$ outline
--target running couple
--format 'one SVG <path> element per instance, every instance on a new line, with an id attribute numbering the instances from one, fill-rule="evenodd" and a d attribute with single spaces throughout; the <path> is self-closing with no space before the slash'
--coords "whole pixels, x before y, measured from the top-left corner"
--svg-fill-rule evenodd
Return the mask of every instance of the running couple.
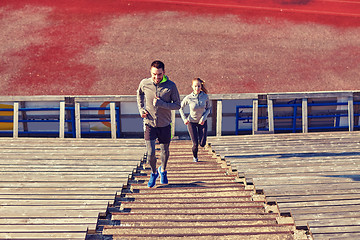
<path id="1" fill-rule="evenodd" d="M 198 162 L 198 145 L 204 147 L 206 143 L 207 131 L 207 117 L 211 111 L 211 106 L 203 80 L 196 78 L 192 80 L 192 86 L 193 92 L 185 97 L 181 103 L 178 90 L 175 83 L 170 80 L 165 74 L 165 67 L 163 62 L 159 61 L 155 61 L 151 63 L 150 71 L 151 77 L 142 80 L 139 85 L 137 92 L 137 101 L 139 112 L 144 121 L 144 135 L 150 167 L 152 172 L 148 184 L 150 188 L 154 187 L 160 174 L 160 180 L 161 184 L 168 184 L 166 167 L 169 157 L 169 147 L 171 139 L 171 110 L 179 110 L 182 118 L 188 129 L 193 144 L 192 149 L 194 162 Z M 157 138 L 161 149 L 160 155 L 161 161 L 159 168 L 156 167 L 155 144 Z M 187 118 L 183 110 L 189 104 L 190 112 Z"/>

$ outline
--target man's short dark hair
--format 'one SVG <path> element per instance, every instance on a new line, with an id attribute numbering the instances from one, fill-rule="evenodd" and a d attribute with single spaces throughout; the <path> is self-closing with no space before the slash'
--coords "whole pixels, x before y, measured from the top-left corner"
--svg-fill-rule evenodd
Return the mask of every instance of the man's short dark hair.
<path id="1" fill-rule="evenodd" d="M 157 60 L 153 62 L 152 61 L 151 67 L 156 67 L 154 68 L 165 70 L 165 66 L 163 62 L 158 60 Z"/>

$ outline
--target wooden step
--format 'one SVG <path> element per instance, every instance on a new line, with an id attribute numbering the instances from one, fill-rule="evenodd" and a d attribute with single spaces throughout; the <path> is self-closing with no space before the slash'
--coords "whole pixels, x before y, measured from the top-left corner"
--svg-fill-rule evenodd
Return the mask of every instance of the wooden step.
<path id="1" fill-rule="evenodd" d="M 0 152 L 2 160 L 0 164 L 0 239 L 85 239 L 88 231 L 96 231 L 99 216 L 105 216 L 108 207 L 114 203 L 116 196 L 128 182 L 130 176 L 141 164 L 141 160 L 144 155 L 144 143 L 142 139 L 136 139 L 129 141 L 106 139 L 99 140 L 95 139 L 82 140 L 78 139 L 36 139 L 32 138 L 6 139 L 0 138 L 1 146 Z"/>
<path id="2" fill-rule="evenodd" d="M 239 207 L 235 208 L 231 207 L 221 207 L 215 209 L 211 207 L 207 207 L 187 208 L 180 208 L 174 209 L 176 208 L 168 209 L 158 209 L 144 208 L 124 209 L 124 211 L 134 213 L 136 213 L 151 214 L 155 212 L 162 213 L 170 213 L 174 214 L 183 213 L 190 213 L 192 214 L 200 212 L 207 213 L 215 213 L 219 214 L 232 213 L 264 213 L 265 211 L 264 207 L 258 206 L 254 206 L 250 207 L 246 206 L 247 207 Z"/>
<path id="3" fill-rule="evenodd" d="M 181 220 L 177 219 L 173 219 L 159 220 L 160 219 L 149 221 L 143 221 L 145 220 L 140 221 L 136 220 L 137 221 L 121 220 L 120 222 L 120 226 L 135 227 L 149 227 L 157 225 L 162 226 L 169 226 L 176 227 L 180 226 L 187 227 L 199 226 L 206 227 L 217 225 L 222 226 L 238 226 L 267 225 L 271 225 L 277 223 L 275 219 L 271 220 L 255 219 L 232 219 L 224 218 L 226 219 L 219 218 L 215 218 L 209 219 L 197 219 L 193 220 L 185 219 Z"/>
<path id="4" fill-rule="evenodd" d="M 249 190 L 237 191 L 239 190 L 220 191 L 213 190 L 213 189 L 206 191 L 207 189 L 206 188 L 202 189 L 194 189 L 190 188 L 192 189 L 182 189 L 182 191 L 173 192 L 170 190 L 162 191 L 158 191 L 150 193 L 134 193 L 130 195 L 129 194 L 126 196 L 131 197 L 146 198 L 149 196 L 155 196 L 161 199 L 161 197 L 173 198 L 174 197 L 215 197 L 220 195 L 221 196 L 233 197 L 242 196 L 248 196 L 253 192 Z"/>
<path id="5" fill-rule="evenodd" d="M 214 202 L 238 202 L 251 201 L 253 197 L 249 196 L 238 196 L 234 197 L 220 196 L 215 196 L 206 198 L 202 197 L 177 197 L 179 196 L 171 197 L 162 197 L 160 198 L 156 196 L 157 197 L 136 198 L 129 198 L 125 197 L 118 201 L 122 201 L 123 203 L 130 202 L 151 203 L 149 204 L 155 203 L 170 202 L 175 204 L 188 203 L 196 203 L 200 202 L 204 204 Z"/>
<path id="6" fill-rule="evenodd" d="M 187 240 L 258 240 L 262 239 L 271 240 L 294 240 L 293 232 L 284 231 L 286 232 L 269 232 L 263 233 L 259 232 L 255 233 L 237 233 L 211 234 L 213 235 L 205 234 L 189 234 L 185 236 L 182 234 L 177 235 L 170 233 L 166 235 L 137 235 L 135 239 L 148 240 L 158 239 L 171 240 L 184 239 L 186 237 Z M 131 238 L 131 236 L 118 235 L 114 235 L 113 238 L 115 240 L 122 240 L 125 238 Z"/>
<path id="7" fill-rule="evenodd" d="M 276 217 L 278 217 L 278 214 L 272 213 L 226 213 L 222 214 L 216 213 L 200 213 L 202 212 L 192 214 L 188 213 L 179 213 L 175 214 L 167 213 L 159 213 L 155 212 L 151 214 L 133 213 L 119 212 L 115 212 L 111 215 L 113 220 L 118 220 L 126 222 L 129 221 L 158 221 L 159 219 L 166 220 L 178 220 L 183 221 L 188 220 L 192 222 L 197 220 L 202 221 L 210 220 L 214 219 L 217 220 L 224 219 L 231 220 L 235 219 L 239 220 L 252 221 L 262 220 L 271 221 L 271 222 L 276 221 Z"/>
<path id="8" fill-rule="evenodd" d="M 177 183 L 173 183 L 167 184 L 162 185 L 158 179 L 156 185 L 149 194 L 157 192 L 166 192 L 169 190 L 176 192 L 181 191 L 186 191 L 192 189 L 193 191 L 202 190 L 207 190 L 210 192 L 214 190 L 214 189 L 218 189 L 233 188 L 233 187 L 244 190 L 246 191 L 245 186 L 235 181 L 228 182 L 224 182 L 224 181 L 214 183 L 212 182 L 190 181 L 186 182 L 178 181 Z M 132 191 L 141 191 L 148 190 L 147 183 L 149 181 L 145 181 L 142 183 L 133 183 L 130 187 Z M 250 191 L 252 190 L 247 190 Z"/>
<path id="9" fill-rule="evenodd" d="M 162 236 L 177 235 L 186 237 L 188 233 L 190 236 L 195 234 L 198 235 L 227 234 L 228 233 L 248 233 L 281 232 L 285 232 L 290 233 L 294 230 L 294 226 L 292 224 L 288 225 L 284 224 L 275 224 L 253 225 L 233 225 L 231 226 L 215 224 L 211 226 L 193 226 L 189 227 L 185 226 L 176 226 L 178 227 L 164 225 L 164 226 L 139 227 L 115 226 L 104 226 L 103 234 L 108 235 L 122 235 L 123 237 L 136 236 L 142 236 L 151 235 L 155 237 L 157 236 L 161 237 Z"/>
<path id="10" fill-rule="evenodd" d="M 146 239 L 175 239 L 182 237 L 190 239 L 293 239 L 294 224 L 278 224 L 278 213 L 268 213 L 264 200 L 253 200 L 254 188 L 246 186 L 242 179 L 237 179 L 237 174 L 233 174 L 228 168 L 222 168 L 219 159 L 213 156 L 209 151 L 201 150 L 199 156 L 201 161 L 196 163 L 192 162 L 191 145 L 177 143 L 169 145 L 171 154 L 167 169 L 168 173 L 169 184 L 160 184 L 159 180 L 154 188 L 148 188 L 147 183 L 151 172 L 148 164 L 142 165 L 143 169 L 139 172 L 134 173 L 126 189 L 117 194 L 117 198 L 114 207 L 118 211 L 110 211 L 112 221 L 119 221 L 119 225 L 103 225 L 102 235 L 112 235 L 113 239 L 129 238 Z"/>
<path id="11" fill-rule="evenodd" d="M 213 208 L 220 208 L 224 207 L 237 208 L 264 208 L 264 202 L 258 201 L 260 202 L 252 201 L 239 201 L 233 202 L 227 201 L 221 202 L 217 201 L 209 202 L 192 202 L 174 203 L 170 201 L 156 202 L 152 202 L 154 203 L 148 202 L 145 203 L 141 202 L 136 201 L 132 202 L 121 202 L 120 209 L 130 208 L 131 209 L 145 208 L 152 209 L 165 209 L 169 210 L 174 209 L 180 209 L 185 208 L 183 209 L 194 208 L 206 208 L 204 209 Z"/>

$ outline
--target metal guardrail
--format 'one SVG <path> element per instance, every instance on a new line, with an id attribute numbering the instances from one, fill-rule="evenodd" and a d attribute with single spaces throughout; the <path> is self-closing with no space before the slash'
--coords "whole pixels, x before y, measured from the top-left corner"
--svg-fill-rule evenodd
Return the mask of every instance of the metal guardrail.
<path id="1" fill-rule="evenodd" d="M 40 107 L 38 108 L 31 107 L 29 108 L 23 108 L 19 108 L 18 111 L 19 113 L 24 112 L 41 111 L 46 112 L 59 112 L 58 117 L 51 119 L 44 119 L 44 116 L 37 117 L 33 117 L 28 119 L 18 119 L 17 123 L 46 123 L 50 122 L 59 123 L 59 131 L 38 131 L 17 131 L 18 135 L 24 134 L 31 135 L 48 134 L 49 135 L 69 135 L 73 137 L 77 136 L 75 116 L 75 107 L 65 107 L 64 111 L 70 111 L 69 120 L 65 117 L 63 121 L 61 121 L 60 113 L 61 107 L 45 108 Z M 102 115 L 85 115 L 83 119 L 80 119 L 80 122 L 111 122 L 109 114 L 104 114 Z M 109 111 L 112 109 L 109 107 L 80 107 L 80 111 L 87 111 L 94 110 Z M 71 131 L 65 131 L 61 134 L 60 131 L 60 123 L 71 123 Z M 111 131 L 81 131 L 82 134 L 107 134 L 111 135 Z M 19 125 L 14 122 L 15 117 L 12 119 L 0 119 L 0 123 L 13 123 L 13 125 Z M 119 108 L 115 108 L 116 112 L 116 121 L 117 125 L 120 126 Z M 6 112 L 13 111 L 13 109 L 4 108 L 0 108 L 0 111 Z M 11 131 L 1 131 L 1 133 L 6 133 L 11 134 L 15 132 L 14 129 Z M 117 137 L 120 137 L 120 130 L 118 126 L 116 132 Z M 15 116 L 15 112 L 13 115 Z"/>
<path id="2" fill-rule="evenodd" d="M 126 118 L 140 118 L 139 114 L 132 114 L 121 112 L 120 104 L 126 102 L 131 102 L 136 103 L 136 96 L 132 95 L 120 95 L 118 96 L 0 96 L 0 102 L 12 102 L 12 108 L 1 108 L 0 113 L 3 111 L 12 112 L 0 118 L 0 123 L 12 123 L 12 131 L 7 131 L 1 130 L 0 133 L 7 133 L 16 138 L 24 134 L 52 134 L 60 138 L 69 137 L 81 138 L 84 134 L 109 134 L 111 138 L 117 138 L 123 135 L 121 123 L 121 119 Z M 360 92 L 348 91 L 344 92 L 321 92 L 299 93 L 266 93 L 262 94 L 258 93 L 230 94 L 208 94 L 213 105 L 212 120 L 212 131 L 217 137 L 222 135 L 223 118 L 229 116 L 228 113 L 223 113 L 223 105 L 226 101 L 239 100 L 251 100 L 253 104 L 246 106 L 252 108 L 252 112 L 246 117 L 246 121 L 251 121 L 252 125 L 251 129 L 246 129 L 254 134 L 260 130 L 268 130 L 271 134 L 275 130 L 274 125 L 274 121 L 282 118 L 286 120 L 288 118 L 296 123 L 301 119 L 302 121 L 301 129 L 295 124 L 287 130 L 291 131 L 299 131 L 306 132 L 309 130 L 314 130 L 313 126 L 308 126 L 309 119 L 319 118 L 321 116 L 309 115 L 308 108 L 312 108 L 312 103 L 308 103 L 308 99 L 336 98 L 349 99 L 343 104 L 348 106 L 347 111 L 349 131 L 352 131 L 358 125 L 354 126 L 354 118 L 360 118 Z M 293 106 L 293 114 L 290 116 L 274 116 L 274 107 L 282 107 L 272 102 L 283 99 L 300 99 L 302 104 L 295 102 Z M 19 124 L 25 125 L 33 122 L 44 123 L 51 122 L 59 124 L 58 131 L 46 131 L 48 130 L 34 132 L 26 130 L 19 132 Z M 87 122 L 103 122 L 110 127 L 110 131 L 89 131 L 82 129 L 82 123 Z M 26 118 L 26 112 L 35 111 L 52 112 L 52 118 L 48 119 Z M 50 102 L 56 106 L 48 107 L 26 107 L 24 103 L 29 102 Z M 95 102 L 108 103 L 98 108 L 94 108 L 81 105 L 83 103 L 91 103 Z M 236 134 L 240 132 L 238 123 L 241 118 L 237 107 L 236 114 L 232 112 L 232 117 L 236 117 Z M 259 120 L 264 122 L 264 120 L 268 121 L 268 127 L 264 128 L 263 124 L 259 127 Z M 267 116 L 259 115 L 259 109 L 267 110 Z M 322 116 L 325 117 L 333 117 L 338 119 L 346 115 L 336 114 L 331 116 Z M 92 110 L 99 111 L 95 115 L 84 113 Z M 175 111 L 172 111 L 173 123 L 176 117 Z M 301 105 L 301 116 L 298 116 L 298 109 Z M 172 135 L 175 135 L 175 124 L 172 130 Z M 334 128 L 343 128 L 339 125 L 335 125 Z M 268 104 L 263 104 L 264 98 Z M 67 124 L 67 132 L 65 127 Z"/>
<path id="3" fill-rule="evenodd" d="M 258 120 L 264 119 L 268 121 L 268 127 L 262 128 L 257 128 L 256 131 L 282 131 L 293 132 L 293 133 L 301 131 L 306 132 L 309 130 L 323 130 L 348 129 L 352 132 L 354 128 L 360 128 L 359 124 L 355 125 L 354 121 L 354 117 L 359 117 L 360 113 L 354 113 L 354 106 L 360 106 L 360 101 L 355 102 L 351 99 L 347 102 L 332 102 L 310 103 L 304 100 L 300 103 L 296 103 L 297 100 L 291 101 L 286 104 L 258 105 L 260 104 L 246 105 L 236 105 L 236 124 L 235 134 L 237 135 L 243 132 L 251 131 L 255 132 L 253 128 L 240 128 L 239 122 L 242 121 L 253 122 L 253 126 L 258 124 Z M 307 109 L 313 107 L 327 107 L 330 106 L 348 106 L 348 110 L 328 110 L 325 114 L 318 111 L 311 115 L 308 114 Z M 328 122 L 336 123 L 332 125 L 320 126 L 308 126 L 309 119 L 332 119 Z M 282 116 L 274 114 L 274 108 L 292 108 L 292 114 Z M 276 119 L 289 120 L 287 124 L 291 124 L 291 127 L 275 127 L 275 123 Z M 259 116 L 254 120 L 254 112 L 258 112 L 258 108 L 264 108 L 268 111 L 268 116 Z M 349 118 L 347 126 L 340 126 L 340 117 L 345 117 Z M 253 109 L 251 114 L 248 113 L 244 114 L 242 109 L 249 109 L 249 108 Z M 298 120 L 301 120 L 302 122 L 307 121 L 307 124 L 302 124 L 302 127 L 298 127 Z M 298 115 L 298 108 L 303 109 L 302 114 Z M 306 114 L 303 113 L 305 108 Z M 305 115 L 306 119 L 304 119 L 303 115 Z M 303 126 L 307 127 L 305 130 Z M 271 119 L 268 117 L 271 116 Z"/>

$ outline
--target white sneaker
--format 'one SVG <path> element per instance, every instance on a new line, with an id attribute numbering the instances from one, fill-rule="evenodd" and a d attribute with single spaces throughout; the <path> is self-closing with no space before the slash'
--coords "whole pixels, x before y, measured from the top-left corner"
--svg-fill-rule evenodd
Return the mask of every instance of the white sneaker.
<path id="1" fill-rule="evenodd" d="M 198 162 L 198 158 L 193 157 L 193 161 L 196 162 Z"/>

